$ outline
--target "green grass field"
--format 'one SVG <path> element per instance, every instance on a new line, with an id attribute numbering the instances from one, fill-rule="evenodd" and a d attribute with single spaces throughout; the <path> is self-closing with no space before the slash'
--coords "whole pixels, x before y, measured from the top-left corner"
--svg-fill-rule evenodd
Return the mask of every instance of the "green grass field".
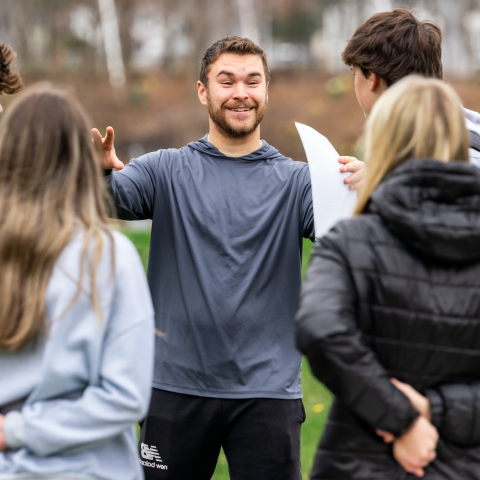
<path id="1" fill-rule="evenodd" d="M 304 395 L 304 403 L 306 414 L 306 421 L 302 428 L 302 475 L 304 480 L 308 479 L 316 448 L 319 438 L 324 426 L 332 400 L 332 395 L 324 386 L 314 379 L 305 361 L 302 367 L 302 384 Z M 146 231 L 140 231 L 124 230 L 124 233 L 132 240 L 139 252 L 143 263 L 146 269 L 148 257 L 150 237 L 150 232 Z M 221 451 L 213 479 L 214 480 L 229 480 L 228 467 L 225 455 Z M 309 261 L 312 244 L 309 240 L 304 240 L 302 273 L 304 274 Z"/>

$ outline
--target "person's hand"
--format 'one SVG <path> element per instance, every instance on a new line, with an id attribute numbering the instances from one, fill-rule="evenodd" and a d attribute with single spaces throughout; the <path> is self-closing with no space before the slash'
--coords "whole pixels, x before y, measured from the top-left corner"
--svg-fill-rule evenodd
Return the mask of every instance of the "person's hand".
<path id="1" fill-rule="evenodd" d="M 340 168 L 341 173 L 350 172 L 353 174 L 344 179 L 344 183 L 349 185 L 349 190 L 355 190 L 361 187 L 366 176 L 366 170 L 365 163 L 356 159 L 356 158 L 347 156 L 343 156 L 338 159 L 339 163 L 343 164 Z"/>
<path id="2" fill-rule="evenodd" d="M 391 380 L 392 384 L 400 390 L 410 401 L 412 405 L 418 412 L 429 420 L 431 420 L 431 412 L 430 403 L 427 397 L 422 395 L 411 386 L 396 379 L 392 378 Z"/>
<path id="3" fill-rule="evenodd" d="M 117 158 L 114 147 L 114 131 L 112 127 L 107 127 L 106 134 L 105 138 L 102 137 L 99 131 L 95 128 L 91 130 L 92 135 L 94 144 L 98 152 L 102 154 L 102 166 L 105 170 L 114 168 L 120 170 L 124 168 L 124 164 Z"/>
<path id="4" fill-rule="evenodd" d="M 3 427 L 5 419 L 4 415 L 0 415 L 0 452 L 6 449 L 7 447 L 7 446 L 3 432 Z"/>
<path id="5" fill-rule="evenodd" d="M 394 378 L 391 378 L 392 384 L 405 394 L 410 401 L 413 407 L 422 415 L 430 421 L 431 419 L 431 412 L 430 403 L 427 397 L 422 395 L 411 386 L 398 380 Z M 385 443 L 392 443 L 396 438 L 390 433 L 376 428 L 377 435 L 381 436 Z"/>
<path id="6" fill-rule="evenodd" d="M 393 457 L 397 460 L 407 473 L 411 473 L 418 477 L 423 477 L 425 473 L 424 468 L 435 459 L 436 455 L 435 451 L 439 436 L 435 427 L 423 416 L 419 416 L 409 431 L 393 442 Z"/>
<path id="7" fill-rule="evenodd" d="M 382 438 L 385 443 L 392 443 L 395 439 L 394 435 L 393 434 L 380 429 L 376 429 L 375 431 L 378 436 L 382 437 Z"/>

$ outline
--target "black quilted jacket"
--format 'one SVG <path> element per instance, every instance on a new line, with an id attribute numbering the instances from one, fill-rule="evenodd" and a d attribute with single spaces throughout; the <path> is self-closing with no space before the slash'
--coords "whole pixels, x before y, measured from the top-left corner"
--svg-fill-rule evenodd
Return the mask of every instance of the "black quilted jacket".
<path id="1" fill-rule="evenodd" d="M 297 320 L 297 346 L 308 358 L 313 372 L 336 396 L 319 448 L 311 478 L 316 479 L 404 479 L 417 477 L 406 474 L 391 454 L 391 449 L 373 432 L 376 427 L 399 435 L 410 425 L 417 415 L 407 398 L 390 383 L 389 378 L 394 377 L 411 385 L 430 399 L 434 423 L 440 434 L 436 460 L 427 467 L 425 478 L 429 480 L 480 479 L 480 169 L 457 161 L 446 164 L 428 159 L 407 161 L 387 177 L 373 195 L 366 214 L 341 222 L 316 244 L 306 279 Z"/>

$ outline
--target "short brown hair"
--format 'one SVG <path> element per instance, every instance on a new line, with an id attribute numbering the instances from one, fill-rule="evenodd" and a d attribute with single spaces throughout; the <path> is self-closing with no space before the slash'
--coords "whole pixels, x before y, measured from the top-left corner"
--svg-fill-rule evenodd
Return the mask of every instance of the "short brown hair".
<path id="1" fill-rule="evenodd" d="M 219 57 L 221 55 L 225 53 L 231 53 L 239 55 L 258 55 L 262 60 L 265 72 L 267 82 L 270 82 L 270 73 L 267 61 L 267 57 L 263 49 L 248 38 L 244 38 L 237 36 L 229 36 L 217 41 L 207 49 L 201 61 L 199 76 L 199 79 L 207 88 L 208 84 L 208 76 L 210 65 L 214 63 Z"/>
<path id="2" fill-rule="evenodd" d="M 443 72 L 441 58 L 441 49 L 442 35 L 440 27 L 431 20 L 419 21 L 412 12 L 405 9 L 396 9 L 392 11 L 378 13 L 372 16 L 359 26 L 342 54 L 342 60 L 347 65 L 357 65 L 367 79 L 372 72 L 380 76 L 389 86 L 407 75 L 414 73 L 429 77 L 443 79 Z"/>
<path id="3" fill-rule="evenodd" d="M 18 92 L 23 88 L 23 82 L 20 75 L 17 71 L 11 69 L 10 65 L 16 57 L 16 55 L 10 46 L 5 44 L 0 44 L 0 93 L 11 94 Z"/>

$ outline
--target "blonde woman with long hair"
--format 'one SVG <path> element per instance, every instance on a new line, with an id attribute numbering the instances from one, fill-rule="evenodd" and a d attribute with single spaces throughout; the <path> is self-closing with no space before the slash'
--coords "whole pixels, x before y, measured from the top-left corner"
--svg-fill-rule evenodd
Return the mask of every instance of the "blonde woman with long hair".
<path id="1" fill-rule="evenodd" d="M 153 309 L 141 262 L 133 246 L 126 238 L 110 229 L 106 218 L 104 188 L 99 159 L 93 147 L 84 113 L 78 104 L 69 96 L 48 86 L 38 86 L 27 91 L 11 105 L 0 126 L 0 479 L 141 479 L 143 475 L 136 456 L 136 436 L 135 423 L 145 415 L 149 403 L 153 358 Z"/>
<path id="2" fill-rule="evenodd" d="M 338 223 L 316 246 L 304 286 L 297 322 L 297 344 L 308 359 L 315 374 L 336 396 L 317 454 L 311 479 L 406 479 L 414 475 L 433 480 L 479 479 L 480 437 L 480 170 L 468 163 L 469 140 L 459 98 L 443 81 L 413 76 L 396 83 L 376 102 L 366 126 L 366 154 L 369 171 L 354 218 Z"/>

